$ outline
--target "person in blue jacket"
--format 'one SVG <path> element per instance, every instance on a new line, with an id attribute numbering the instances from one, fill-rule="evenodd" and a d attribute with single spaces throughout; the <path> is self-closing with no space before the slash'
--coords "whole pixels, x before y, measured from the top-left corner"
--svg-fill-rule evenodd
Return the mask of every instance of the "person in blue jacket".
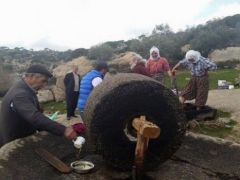
<path id="1" fill-rule="evenodd" d="M 77 108 L 79 109 L 80 113 L 82 119 L 84 119 L 83 114 L 84 109 L 88 98 L 92 90 L 102 82 L 105 74 L 108 72 L 108 66 L 106 62 L 97 62 L 96 66 L 93 70 L 89 71 L 86 75 L 83 76 L 80 85 L 79 96 Z"/>

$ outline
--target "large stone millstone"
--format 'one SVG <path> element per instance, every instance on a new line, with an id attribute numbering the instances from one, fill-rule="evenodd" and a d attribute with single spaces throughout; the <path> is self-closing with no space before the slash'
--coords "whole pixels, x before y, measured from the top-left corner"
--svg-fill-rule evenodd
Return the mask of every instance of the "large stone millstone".
<path id="1" fill-rule="evenodd" d="M 26 138 L 18 139 L 7 144 L 0 148 L 0 175 L 1 175 L 0 179 L 43 179 L 56 178 L 60 176 L 61 174 L 35 153 L 35 149 L 40 148 L 44 148 L 59 158 L 63 159 L 70 155 L 74 155 L 74 148 L 71 141 L 69 141 L 62 137 L 58 137 L 53 135 L 44 133 L 45 134 L 38 134 L 27 137 Z"/>
<path id="2" fill-rule="evenodd" d="M 132 119 L 144 114 L 148 120 L 153 122 L 161 128 L 161 133 L 159 138 L 152 140 L 150 140 L 148 150 L 146 154 L 145 165 L 146 169 L 152 169 L 157 167 L 157 165 L 169 159 L 180 146 L 185 132 L 185 116 L 177 98 L 171 91 L 158 82 L 148 77 L 136 74 L 118 74 L 106 80 L 93 90 L 87 102 L 84 114 L 84 121 L 87 125 L 89 129 L 89 140 L 90 144 L 97 144 L 94 148 L 100 153 L 101 153 L 108 164 L 119 169 L 130 169 L 133 164 L 136 142 L 136 134 L 132 127 Z"/>

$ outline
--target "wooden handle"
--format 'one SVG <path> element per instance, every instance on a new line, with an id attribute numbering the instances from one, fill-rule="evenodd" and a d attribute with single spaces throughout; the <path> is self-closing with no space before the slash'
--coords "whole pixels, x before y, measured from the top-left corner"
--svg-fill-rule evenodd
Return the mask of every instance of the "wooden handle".
<path id="1" fill-rule="evenodd" d="M 159 137 L 160 133 L 160 128 L 156 125 L 149 121 L 147 121 L 145 116 L 140 116 L 140 118 L 135 118 L 132 123 L 132 126 L 136 129 L 137 133 L 137 142 L 135 150 L 135 155 L 134 170 L 137 177 L 137 179 L 142 179 L 143 166 L 144 160 L 144 156 L 146 151 L 148 147 L 149 139 L 153 139 Z"/>
<path id="2" fill-rule="evenodd" d="M 160 133 L 160 128 L 156 125 L 149 121 L 147 121 L 145 116 L 141 116 L 140 118 L 135 118 L 133 121 L 132 126 L 136 129 L 138 133 L 146 138 L 154 139 L 159 137 Z"/>

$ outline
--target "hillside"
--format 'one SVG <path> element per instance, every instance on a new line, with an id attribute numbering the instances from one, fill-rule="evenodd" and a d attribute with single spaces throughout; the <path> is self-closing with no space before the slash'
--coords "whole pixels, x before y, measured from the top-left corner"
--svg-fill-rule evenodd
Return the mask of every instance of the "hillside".
<path id="1" fill-rule="evenodd" d="M 123 52 L 132 51 L 138 53 L 147 59 L 149 55 L 149 49 L 154 45 L 160 48 L 161 54 L 171 60 L 175 61 L 182 58 L 185 51 L 190 48 L 198 50 L 205 56 L 206 56 L 216 49 L 223 49 L 229 47 L 233 47 L 240 46 L 240 14 L 236 14 L 236 15 L 223 18 L 224 19 L 214 19 L 209 21 L 205 24 L 202 24 L 195 27 L 187 28 L 185 31 L 173 32 L 167 24 L 156 25 L 155 27 L 149 35 L 143 34 L 136 38 L 125 41 L 123 40 L 105 42 L 101 44 L 93 46 L 89 49 L 80 48 L 73 50 L 62 51 L 57 51 L 46 48 L 43 50 L 35 51 L 32 49 L 28 50 L 21 47 L 17 47 L 13 49 L 6 47 L 0 47 L 0 62 L 11 64 L 12 61 L 22 63 L 20 64 L 29 63 L 40 63 L 48 65 L 55 65 L 60 61 L 68 61 L 81 56 L 86 56 L 90 59 L 95 59 L 110 60 L 116 54 L 125 53 Z"/>
<path id="2" fill-rule="evenodd" d="M 114 59 L 115 65 L 111 66 L 118 70 L 123 69 L 127 69 L 121 64 L 120 60 L 116 62 L 117 57 L 121 59 L 122 54 L 129 52 L 134 52 L 143 56 L 143 58 L 148 59 L 149 55 L 149 49 L 154 45 L 159 47 L 161 55 L 165 57 L 169 60 L 171 65 L 175 64 L 179 60 L 183 58 L 185 53 L 188 49 L 195 49 L 200 51 L 203 56 L 211 56 L 219 65 L 219 67 L 228 67 L 232 68 L 239 64 L 240 58 L 239 54 L 240 40 L 240 14 L 237 15 L 226 17 L 222 19 L 216 19 L 209 21 L 205 24 L 199 25 L 195 27 L 187 28 L 185 31 L 173 32 L 169 26 L 165 24 L 157 25 L 149 35 L 144 34 L 136 38 L 125 41 L 123 40 L 105 42 L 101 44 L 93 46 L 89 49 L 80 48 L 73 50 L 62 51 L 57 51 L 46 48 L 43 50 L 36 51 L 32 49 L 28 50 L 22 47 L 17 47 L 13 49 L 6 47 L 0 47 L 0 76 L 5 78 L 0 79 L 0 92 L 6 90 L 20 75 L 30 64 L 45 64 L 51 71 L 58 66 L 65 63 L 82 56 L 89 60 L 101 60 L 110 61 L 110 65 Z"/>

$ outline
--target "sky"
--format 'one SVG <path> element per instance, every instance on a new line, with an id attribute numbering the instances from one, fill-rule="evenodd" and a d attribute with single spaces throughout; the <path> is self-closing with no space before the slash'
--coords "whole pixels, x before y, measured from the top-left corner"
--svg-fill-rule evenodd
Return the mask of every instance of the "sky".
<path id="1" fill-rule="evenodd" d="M 0 0 L 0 46 L 17 47 L 22 47 L 37 50 L 48 48 L 56 50 L 63 50 L 81 48 L 88 48 L 94 45 L 108 41 L 127 40 L 138 37 L 143 34 L 150 34 L 155 26 L 166 22 L 175 32 L 200 24 L 204 24 L 205 22 L 214 18 L 222 18 L 229 15 L 240 14 L 240 0 L 161 0 Z"/>

